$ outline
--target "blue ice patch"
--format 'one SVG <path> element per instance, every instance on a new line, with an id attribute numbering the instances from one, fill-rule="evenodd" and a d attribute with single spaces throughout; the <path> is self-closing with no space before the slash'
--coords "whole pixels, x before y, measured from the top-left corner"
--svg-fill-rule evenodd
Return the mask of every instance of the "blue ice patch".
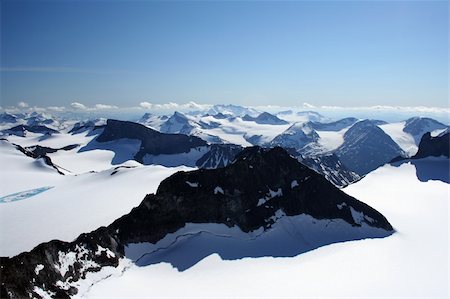
<path id="1" fill-rule="evenodd" d="M 22 200 L 26 199 L 53 188 L 53 186 L 46 186 L 48 187 L 43 187 L 14 193 L 6 196 L 0 197 L 0 203 L 5 203 Z"/>

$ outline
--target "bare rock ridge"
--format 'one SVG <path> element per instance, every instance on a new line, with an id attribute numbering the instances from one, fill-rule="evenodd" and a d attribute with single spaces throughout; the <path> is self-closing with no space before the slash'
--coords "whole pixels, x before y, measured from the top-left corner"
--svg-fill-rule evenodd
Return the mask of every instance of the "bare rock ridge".
<path id="1" fill-rule="evenodd" d="M 418 159 L 433 156 L 437 157 L 441 156 L 450 157 L 450 133 L 447 131 L 435 137 L 432 137 L 430 132 L 425 133 L 422 137 L 418 149 L 418 151 L 414 157 L 413 155 L 413 159 Z"/>
<path id="2" fill-rule="evenodd" d="M 328 244 L 355 239 L 386 237 L 393 233 L 393 228 L 383 215 L 369 206 L 344 193 L 320 175 L 302 164 L 281 148 L 265 149 L 258 147 L 251 147 L 240 152 L 232 163 L 226 167 L 215 169 L 201 169 L 190 172 L 179 172 L 162 181 L 156 193 L 147 195 L 140 205 L 108 226 L 80 236 L 72 242 L 64 242 L 56 240 L 41 244 L 32 250 L 11 258 L 1 258 L 1 298 L 41 297 L 45 294 L 60 298 L 66 298 L 79 292 L 80 286 L 95 273 L 98 278 L 107 269 L 116 269 L 125 259 L 127 245 L 138 243 L 156 243 L 169 234 L 178 231 L 190 223 L 207 225 L 212 223 L 224 225 L 229 228 L 237 227 L 244 233 L 250 233 L 259 229 L 263 235 L 281 231 L 272 229 L 285 217 L 297 217 L 308 216 L 315 220 L 309 224 L 313 227 L 317 221 L 327 220 L 327 226 L 322 228 L 328 231 L 317 230 L 316 234 L 328 234 L 329 239 L 285 255 L 274 253 L 273 256 L 291 256 Z M 115 138 L 120 132 L 111 131 L 102 138 Z M 295 228 L 305 236 L 310 233 L 302 225 Z M 249 256 L 244 252 L 240 253 L 240 248 L 234 248 L 239 257 Z M 292 238 L 301 238 L 293 234 Z"/>

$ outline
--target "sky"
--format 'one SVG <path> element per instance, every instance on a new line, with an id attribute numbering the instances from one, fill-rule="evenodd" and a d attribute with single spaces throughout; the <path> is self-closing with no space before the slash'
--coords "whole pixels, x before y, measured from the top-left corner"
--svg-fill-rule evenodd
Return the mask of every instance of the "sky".
<path id="1" fill-rule="evenodd" d="M 95 1 L 1 1 L 1 50 L 0 57 L 1 107 L 15 106 L 20 102 L 27 106 L 70 106 L 72 102 L 87 106 L 124 107 L 137 106 L 141 103 L 186 103 L 190 101 L 209 104 L 228 103 L 251 106 L 266 105 L 297 106 L 305 102 L 315 106 L 336 106 L 349 107 L 374 105 L 448 107 L 448 1 L 296 1 L 286 2 L 276 1 L 216 2 Z"/>

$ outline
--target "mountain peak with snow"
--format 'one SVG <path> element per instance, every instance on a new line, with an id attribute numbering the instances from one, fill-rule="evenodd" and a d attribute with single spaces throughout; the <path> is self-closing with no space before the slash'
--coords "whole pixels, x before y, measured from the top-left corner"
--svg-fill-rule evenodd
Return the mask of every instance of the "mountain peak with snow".
<path id="1" fill-rule="evenodd" d="M 384 164 L 388 163 L 394 158 L 404 154 L 403 150 L 393 141 L 391 137 L 378 127 L 377 122 L 372 120 L 364 120 L 357 122 L 344 133 L 344 143 L 337 149 L 335 153 L 347 168 L 355 172 L 359 175 L 364 175 Z"/>
<path id="2" fill-rule="evenodd" d="M 276 136 L 270 143 L 271 146 L 279 146 L 287 148 L 291 148 L 300 149 L 308 144 L 317 142 L 320 137 L 314 130 L 309 122 L 297 122 L 292 125 L 286 130 L 282 133 Z"/>

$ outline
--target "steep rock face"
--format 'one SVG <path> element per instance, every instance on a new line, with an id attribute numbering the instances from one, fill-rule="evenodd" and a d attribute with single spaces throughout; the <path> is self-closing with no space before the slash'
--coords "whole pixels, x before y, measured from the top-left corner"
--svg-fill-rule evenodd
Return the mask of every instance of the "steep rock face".
<path id="1" fill-rule="evenodd" d="M 143 125 L 131 122 L 108 119 L 107 124 L 104 130 L 96 139 L 96 141 L 101 143 L 125 138 L 129 139 L 133 139 L 141 141 L 141 145 L 139 150 L 135 156 L 136 160 L 142 163 L 142 158 L 147 154 L 155 155 L 166 154 L 174 154 L 186 152 L 193 148 L 206 145 L 205 141 L 197 137 L 178 134 L 164 134 L 146 127 Z"/>
<path id="2" fill-rule="evenodd" d="M 79 292 L 82 286 L 92 282 L 92 273 L 96 273 L 94 277 L 106 278 L 112 269 L 118 268 L 122 271 L 128 245 L 139 243 L 151 243 L 155 244 L 169 234 L 181 229 L 188 223 L 205 224 L 211 223 L 224 224 L 227 228 L 237 227 L 246 234 L 259 229 L 263 233 L 270 230 L 280 218 L 275 215 L 294 216 L 309 215 L 318 221 L 329 220 L 326 225 L 332 227 L 338 222 L 347 224 L 339 227 L 339 233 L 333 242 L 348 240 L 340 238 L 343 229 L 345 234 L 357 230 L 361 233 L 358 238 L 383 237 L 393 233 L 393 228 L 383 215 L 367 205 L 342 192 L 318 174 L 300 163 L 281 148 L 267 150 L 257 147 L 244 149 L 228 167 L 211 170 L 203 169 L 191 172 L 179 172 L 161 182 L 156 194 L 147 195 L 139 206 L 107 227 L 103 227 L 88 234 L 83 234 L 72 242 L 53 241 L 39 245 L 30 252 L 21 254 L 12 258 L 2 258 L 0 272 L 2 278 L 1 287 L 1 296 L 15 298 L 34 296 L 39 298 L 45 295 L 64 298 Z M 306 236 L 310 231 L 301 231 L 303 227 L 296 227 Z M 317 246 L 325 245 L 330 243 L 321 243 Z M 309 226 L 315 225 L 313 220 Z M 336 228 L 330 233 L 337 232 Z M 315 233 L 323 234 L 320 230 Z"/>
<path id="3" fill-rule="evenodd" d="M 434 137 L 431 136 L 430 132 L 425 133 L 421 139 L 419 146 L 418 151 L 416 155 L 411 158 L 418 159 L 433 156 L 437 157 L 441 156 L 450 157 L 450 133 L 447 132 L 438 136 Z"/>
<path id="4" fill-rule="evenodd" d="M 311 143 L 314 143 L 318 141 L 320 137 L 314 130 L 310 125 L 309 121 L 308 123 L 295 123 L 285 131 L 279 135 L 278 135 L 270 142 L 269 146 L 280 146 L 286 148 L 290 148 L 301 149 L 305 146 Z"/>
<path id="5" fill-rule="evenodd" d="M 337 187 L 342 188 L 347 186 L 357 181 L 361 178 L 358 174 L 354 172 L 349 170 L 346 166 L 342 164 L 338 157 L 334 153 L 329 153 L 324 155 L 301 157 L 300 155 L 299 160 L 304 164 L 323 176 L 329 181 Z"/>
<path id="6" fill-rule="evenodd" d="M 335 152 L 335 153 L 347 168 L 361 176 L 366 174 L 380 166 L 403 154 L 401 149 L 386 133 L 370 120 L 365 120 L 355 123 L 344 135 L 344 142 Z"/>
<path id="7" fill-rule="evenodd" d="M 391 231 L 392 227 L 380 213 L 340 191 L 320 175 L 300 163 L 281 148 L 267 150 L 257 147 L 244 149 L 238 154 L 235 161 L 227 167 L 212 170 L 202 169 L 191 172 L 178 172 L 161 183 L 155 195 L 148 195 L 140 206 L 132 211 L 129 215 L 121 218 L 111 225 L 115 230 L 119 229 L 118 236 L 122 243 L 155 242 L 168 232 L 161 227 L 174 231 L 182 227 L 186 222 L 199 223 L 206 222 L 223 223 L 229 226 L 237 225 L 244 233 L 263 227 L 268 228 L 274 223 L 269 219 L 281 208 L 286 215 L 308 214 L 317 219 L 342 219 L 353 226 L 360 226 L 352 215 L 349 207 L 369 217 L 362 221 L 368 225 Z M 148 214 L 157 213 L 152 217 Z"/>
<path id="8" fill-rule="evenodd" d="M 241 151 L 242 151 L 242 147 L 237 145 L 226 145 L 214 144 L 210 146 L 209 151 L 196 162 L 196 166 L 200 168 L 213 169 L 217 168 L 221 168 L 227 166 L 234 160 L 236 155 Z"/>
<path id="9" fill-rule="evenodd" d="M 435 120 L 430 118 L 420 117 L 414 117 L 407 120 L 406 121 L 404 126 L 403 131 L 412 135 L 416 143 L 419 144 L 423 135 L 428 132 L 431 132 L 435 130 L 444 129 L 449 128 L 441 123 Z"/>

